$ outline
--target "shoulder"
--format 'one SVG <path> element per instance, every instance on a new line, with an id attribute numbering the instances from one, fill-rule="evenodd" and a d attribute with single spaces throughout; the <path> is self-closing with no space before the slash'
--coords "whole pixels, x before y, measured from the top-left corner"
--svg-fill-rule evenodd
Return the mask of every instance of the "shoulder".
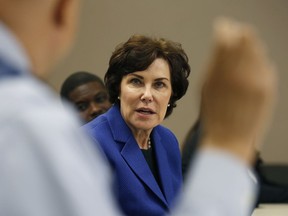
<path id="1" fill-rule="evenodd" d="M 111 143 L 114 143 L 114 141 L 111 128 L 107 117 L 107 113 L 106 113 L 99 116 L 81 127 L 81 131 L 82 130 L 89 135 L 88 136 L 92 139 L 94 143 L 96 143 L 101 146 L 104 150 L 104 151 L 111 148 Z M 110 145 L 107 145 L 107 143 L 110 143 Z"/>
<path id="2" fill-rule="evenodd" d="M 6 142 L 1 142 L 1 145 L 7 143 L 11 145 L 23 148 L 36 149 L 38 153 L 45 155 L 52 155 L 58 151 L 65 153 L 70 151 L 79 150 L 79 146 L 83 146 L 90 141 L 80 131 L 80 122 L 73 110 L 63 107 L 55 93 L 47 88 L 33 82 L 25 81 L 26 84 L 18 82 L 13 83 L 13 86 L 18 83 L 17 91 L 10 86 L 10 90 L 5 89 L 5 93 L 10 93 L 11 97 L 4 97 L 0 92 L 0 100 L 6 104 L 0 107 L 0 124 L 6 126 L 1 128 L 1 133 L 6 133 L 4 138 Z M 2 85 L 0 91 L 3 90 Z"/>
<path id="3" fill-rule="evenodd" d="M 158 125 L 158 126 L 154 128 L 154 131 L 158 134 L 160 135 L 161 139 L 165 139 L 173 141 L 178 143 L 178 141 L 174 133 L 169 129 L 168 128 L 161 125 Z"/>
<path id="4" fill-rule="evenodd" d="M 175 135 L 171 130 L 163 126 L 159 125 L 160 126 L 155 127 L 153 131 L 153 135 L 156 139 L 156 140 L 160 141 L 163 146 L 166 150 L 165 151 L 169 154 L 175 155 L 178 152 L 180 152 L 180 148 L 179 143 L 176 136 Z"/>
<path id="5" fill-rule="evenodd" d="M 57 128 L 66 127 L 80 127 L 80 122 L 73 110 L 62 106 L 58 97 L 50 88 L 39 81 L 34 79 L 25 78 L 23 79 L 17 79 L 1 84 L 0 98 L 3 103 L 0 109 L 1 112 L 0 117 L 1 120 L 5 119 L 21 125 L 26 129 L 32 128 L 36 131 L 47 130 L 46 133 Z"/>
<path id="6" fill-rule="evenodd" d="M 119 138 L 121 141 L 123 136 L 125 136 L 128 132 L 126 131 L 130 131 L 127 126 L 122 117 L 118 108 L 114 106 L 112 106 L 107 112 L 99 116 L 83 126 L 82 129 L 87 132 L 91 136 L 99 140 L 102 139 L 106 144 L 108 138 L 109 140 L 111 136 L 111 139 L 115 139 Z"/>
<path id="7" fill-rule="evenodd" d="M 82 126 L 81 129 L 87 132 L 88 134 L 93 136 L 98 134 L 105 133 L 109 127 L 109 125 L 106 113 L 101 115 L 89 122 Z"/>

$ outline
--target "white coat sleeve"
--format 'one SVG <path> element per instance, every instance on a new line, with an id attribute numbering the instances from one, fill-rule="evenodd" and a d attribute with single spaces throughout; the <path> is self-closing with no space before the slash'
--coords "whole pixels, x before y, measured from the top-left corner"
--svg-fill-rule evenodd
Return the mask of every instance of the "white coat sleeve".
<path id="1" fill-rule="evenodd" d="M 252 173 L 246 165 L 239 159 L 227 153 L 214 150 L 201 150 L 198 154 L 191 168 L 184 190 L 183 196 L 181 196 L 175 210 L 171 215 L 180 216 L 186 216 L 190 215 L 197 216 L 247 216 L 251 215 L 255 202 L 255 197 L 257 190 L 257 185 Z"/>

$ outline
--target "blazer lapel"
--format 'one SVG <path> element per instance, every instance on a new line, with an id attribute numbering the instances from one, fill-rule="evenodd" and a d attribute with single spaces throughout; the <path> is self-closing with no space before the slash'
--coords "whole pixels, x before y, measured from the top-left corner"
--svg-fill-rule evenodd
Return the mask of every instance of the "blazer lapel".
<path id="1" fill-rule="evenodd" d="M 162 143 L 160 135 L 157 132 L 157 128 L 155 128 L 153 132 L 153 138 L 155 143 L 157 143 L 158 144 L 154 145 L 155 150 L 155 154 L 158 167 L 158 170 L 162 187 L 167 203 L 170 204 L 171 199 L 173 199 L 175 195 L 172 189 L 172 178 L 173 172 L 172 174 L 169 165 L 166 150 L 164 146 L 166 144 Z M 167 142 L 169 142 L 168 139 Z"/>
<path id="2" fill-rule="evenodd" d="M 163 194 L 150 169 L 144 157 L 135 140 L 132 136 L 126 143 L 124 147 L 121 152 L 122 155 L 125 160 L 129 166 L 133 171 L 137 177 L 147 185 L 163 202 L 167 205 L 166 199 L 164 198 Z"/>
<path id="3" fill-rule="evenodd" d="M 165 198 L 149 167 L 134 137 L 133 136 L 131 131 L 123 119 L 117 106 L 118 105 L 114 105 L 110 110 L 112 114 L 108 119 L 115 140 L 119 142 L 124 142 L 125 144 L 121 151 L 122 156 L 128 165 L 138 178 L 151 189 L 166 206 L 168 206 Z"/>

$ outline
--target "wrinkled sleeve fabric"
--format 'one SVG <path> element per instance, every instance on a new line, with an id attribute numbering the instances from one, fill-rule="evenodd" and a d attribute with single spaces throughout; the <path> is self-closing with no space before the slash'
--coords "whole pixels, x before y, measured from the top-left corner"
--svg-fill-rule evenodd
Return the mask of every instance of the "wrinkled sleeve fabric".
<path id="1" fill-rule="evenodd" d="M 255 205 L 255 198 L 257 191 L 257 185 L 254 176 L 248 167 L 239 159 L 230 154 L 225 152 L 207 149 L 207 150 L 200 150 L 196 156 L 195 161 L 188 174 L 186 184 L 184 188 L 183 195 L 178 201 L 178 205 L 172 215 L 183 216 L 193 215 L 198 216 L 247 216 L 251 214 Z"/>

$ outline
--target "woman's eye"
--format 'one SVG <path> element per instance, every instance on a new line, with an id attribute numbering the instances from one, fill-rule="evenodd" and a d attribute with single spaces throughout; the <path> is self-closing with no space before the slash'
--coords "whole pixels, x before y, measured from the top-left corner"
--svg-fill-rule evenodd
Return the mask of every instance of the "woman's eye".
<path id="1" fill-rule="evenodd" d="M 161 82 L 157 82 L 154 84 L 156 88 L 161 88 L 165 87 L 165 83 Z"/>
<path id="2" fill-rule="evenodd" d="M 141 80 L 137 79 L 138 78 L 134 78 L 130 80 L 130 84 L 131 83 L 135 85 L 140 85 L 141 84 Z"/>

